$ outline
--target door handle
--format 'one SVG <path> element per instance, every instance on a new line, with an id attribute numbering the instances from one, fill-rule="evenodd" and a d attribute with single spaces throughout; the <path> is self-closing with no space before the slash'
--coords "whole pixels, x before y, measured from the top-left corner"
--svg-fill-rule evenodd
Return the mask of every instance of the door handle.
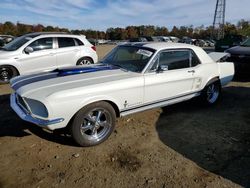
<path id="1" fill-rule="evenodd" d="M 189 70 L 188 73 L 195 73 L 195 70 Z"/>
<path id="2" fill-rule="evenodd" d="M 49 53 L 49 55 L 53 56 L 57 53 Z"/>

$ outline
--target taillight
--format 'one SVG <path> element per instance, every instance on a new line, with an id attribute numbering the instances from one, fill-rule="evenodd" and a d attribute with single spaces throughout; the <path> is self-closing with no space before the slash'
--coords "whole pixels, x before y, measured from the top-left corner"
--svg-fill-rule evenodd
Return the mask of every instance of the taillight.
<path id="1" fill-rule="evenodd" d="M 94 46 L 90 47 L 95 51 L 96 51 L 96 47 Z"/>

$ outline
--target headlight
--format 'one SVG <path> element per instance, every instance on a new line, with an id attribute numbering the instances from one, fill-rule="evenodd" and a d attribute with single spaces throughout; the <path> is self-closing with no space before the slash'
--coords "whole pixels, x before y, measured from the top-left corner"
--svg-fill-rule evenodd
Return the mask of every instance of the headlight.
<path id="1" fill-rule="evenodd" d="M 31 113 L 38 116 L 45 118 L 49 117 L 48 116 L 48 111 L 45 105 L 39 101 L 32 99 L 27 98 L 23 98 L 27 104 L 28 107 Z"/>

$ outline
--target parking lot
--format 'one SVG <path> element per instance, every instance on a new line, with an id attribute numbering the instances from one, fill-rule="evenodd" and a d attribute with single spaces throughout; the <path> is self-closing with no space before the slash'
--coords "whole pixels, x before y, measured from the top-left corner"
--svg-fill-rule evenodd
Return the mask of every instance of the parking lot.
<path id="1" fill-rule="evenodd" d="M 224 88 L 220 102 L 215 106 L 207 108 L 201 105 L 195 100 L 163 108 L 152 110 L 118 119 L 118 123 L 114 132 L 108 140 L 102 144 L 94 147 L 85 148 L 77 147 L 70 137 L 62 131 L 50 132 L 23 121 L 12 111 L 9 105 L 9 94 L 11 90 L 8 85 L 0 85 L 0 187 L 157 187 L 161 188 L 174 187 L 250 187 L 250 86 L 250 82 L 243 80 L 233 82 Z M 102 57 L 115 46 L 109 45 L 97 46 L 98 57 Z"/>

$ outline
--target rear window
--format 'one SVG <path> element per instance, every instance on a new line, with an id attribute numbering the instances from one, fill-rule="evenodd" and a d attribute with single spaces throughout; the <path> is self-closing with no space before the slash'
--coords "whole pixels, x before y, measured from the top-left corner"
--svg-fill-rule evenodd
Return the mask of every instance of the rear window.
<path id="1" fill-rule="evenodd" d="M 78 46 L 83 46 L 84 44 L 82 41 L 76 38 L 74 38 L 75 41 Z"/>
<path id="2" fill-rule="evenodd" d="M 70 47 L 75 46 L 75 42 L 73 38 L 64 37 L 60 37 L 59 39 L 58 37 L 58 46 L 59 48 Z"/>

